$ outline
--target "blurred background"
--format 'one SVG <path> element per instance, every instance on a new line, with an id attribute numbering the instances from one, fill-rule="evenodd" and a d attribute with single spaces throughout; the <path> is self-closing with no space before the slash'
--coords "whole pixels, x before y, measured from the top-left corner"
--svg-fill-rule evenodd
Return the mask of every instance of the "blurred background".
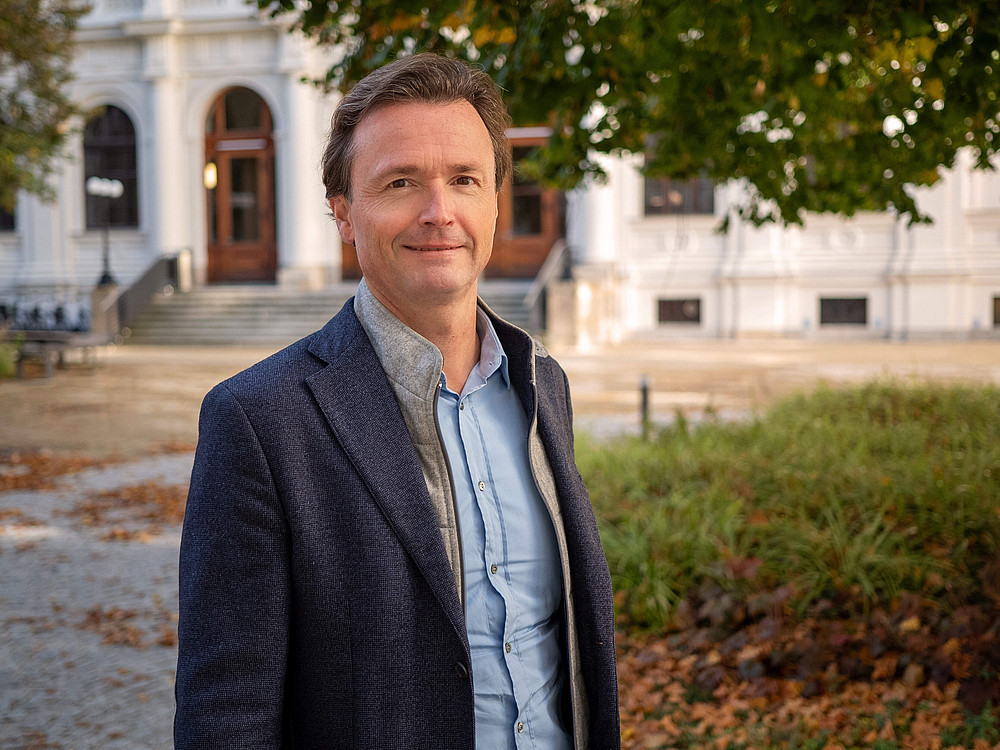
<path id="1" fill-rule="evenodd" d="M 625 747 L 815 748 L 1000 747 L 1000 266 L 1000 175 L 995 171 L 1000 124 L 1000 16 L 988 1 L 643 1 L 370 3 L 210 0 L 0 0 L 0 562 L 0 746 L 7 748 L 170 747 L 176 604 L 176 553 L 201 398 L 214 383 L 322 326 L 351 296 L 361 274 L 353 248 L 339 243 L 316 168 L 331 113 L 343 89 L 394 56 L 430 49 L 480 66 L 500 83 L 514 119 L 508 136 L 517 168 L 500 193 L 495 251 L 479 287 L 486 303 L 545 342 L 567 370 L 573 390 L 581 471 L 590 485 L 617 592 Z"/>

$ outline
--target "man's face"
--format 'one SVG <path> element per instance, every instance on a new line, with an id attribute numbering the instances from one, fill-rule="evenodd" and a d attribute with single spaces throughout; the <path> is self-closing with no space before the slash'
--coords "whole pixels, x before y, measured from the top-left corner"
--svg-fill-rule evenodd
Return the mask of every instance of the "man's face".
<path id="1" fill-rule="evenodd" d="M 371 291 L 398 316 L 416 305 L 474 299 L 477 279 L 490 257 L 497 215 L 494 155 L 488 131 L 474 107 L 463 99 L 449 103 L 406 103 L 387 105 L 366 115 L 355 128 L 351 179 L 352 201 L 341 195 L 330 201 L 343 240 L 355 244 L 361 268 Z"/>

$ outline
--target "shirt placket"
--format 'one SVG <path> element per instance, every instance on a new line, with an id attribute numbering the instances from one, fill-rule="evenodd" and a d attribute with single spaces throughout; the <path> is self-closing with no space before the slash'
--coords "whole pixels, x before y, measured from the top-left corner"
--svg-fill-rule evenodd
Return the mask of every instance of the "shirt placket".
<path id="1" fill-rule="evenodd" d="M 522 746 L 529 740 L 528 719 L 525 709 L 528 696 L 523 694 L 526 676 L 522 665 L 517 633 L 520 616 L 517 597 L 509 575 L 509 555 L 501 503 L 496 491 L 488 458 L 483 450 L 483 437 L 475 407 L 474 391 L 461 399 L 459 407 L 459 427 L 464 449 L 476 492 L 476 505 L 483 524 L 485 536 L 484 563 L 487 569 L 486 579 L 503 600 L 505 613 L 501 647 L 503 659 L 512 682 L 517 713 L 513 729 L 517 746 Z"/>

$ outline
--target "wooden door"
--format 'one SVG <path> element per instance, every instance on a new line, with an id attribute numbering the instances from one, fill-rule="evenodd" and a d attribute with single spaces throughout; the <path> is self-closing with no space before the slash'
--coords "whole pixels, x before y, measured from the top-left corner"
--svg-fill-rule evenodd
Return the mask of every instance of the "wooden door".
<path id="1" fill-rule="evenodd" d="M 533 149 L 546 142 L 543 136 L 519 137 L 513 134 L 510 140 L 515 168 L 500 194 L 498 222 L 492 257 L 485 270 L 486 276 L 493 278 L 533 278 L 538 272 L 555 242 L 564 235 L 564 219 L 563 198 L 559 191 L 542 187 L 518 174 L 517 164 L 530 155 Z"/>
<path id="2" fill-rule="evenodd" d="M 247 89 L 230 89 L 218 98 L 209 116 L 207 124 L 205 185 L 207 190 L 208 244 L 208 281 L 213 283 L 226 282 L 273 282 L 276 277 L 277 261 L 275 215 L 274 151 L 270 113 L 262 99 Z"/>
<path id="3" fill-rule="evenodd" d="M 359 280 L 363 277 L 355 246 L 342 241 L 341 244 L 341 267 L 342 280 Z"/>

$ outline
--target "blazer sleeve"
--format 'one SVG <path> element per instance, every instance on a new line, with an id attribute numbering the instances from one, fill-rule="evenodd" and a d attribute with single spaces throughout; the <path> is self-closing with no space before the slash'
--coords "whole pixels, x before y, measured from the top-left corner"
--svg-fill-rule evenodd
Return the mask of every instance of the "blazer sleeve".
<path id="1" fill-rule="evenodd" d="M 199 426 L 199 438 L 182 532 L 179 573 L 179 651 L 175 688 L 176 706 L 174 737 L 176 749 L 234 747 L 279 748 L 282 740 L 282 709 L 288 645 L 290 601 L 289 531 L 268 463 L 247 413 L 224 383 L 212 390 L 203 402 Z"/>

